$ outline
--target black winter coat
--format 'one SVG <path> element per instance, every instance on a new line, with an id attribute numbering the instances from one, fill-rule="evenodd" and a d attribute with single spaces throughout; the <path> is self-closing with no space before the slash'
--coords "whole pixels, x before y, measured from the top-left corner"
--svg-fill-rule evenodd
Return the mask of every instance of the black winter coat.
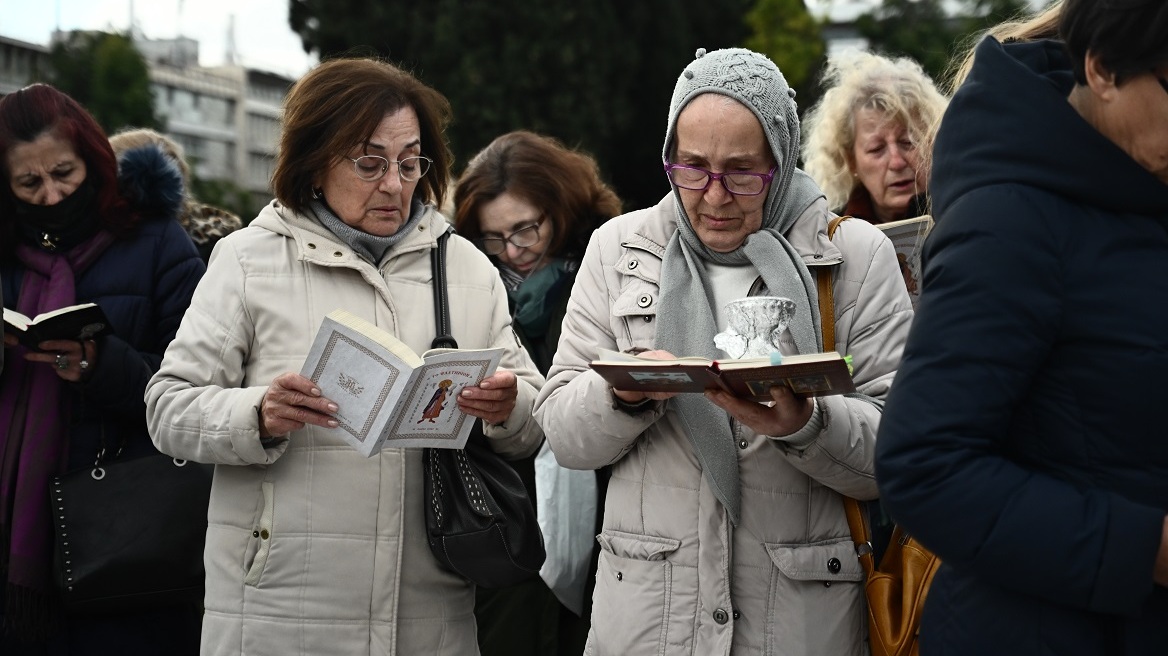
<path id="1" fill-rule="evenodd" d="M 128 153 L 123 156 L 122 188 L 137 186 L 128 193 L 140 207 L 150 207 L 147 218 L 133 231 L 115 240 L 75 281 L 77 303 L 94 302 L 101 306 L 113 328 L 113 334 L 100 338 L 92 375 L 82 383 L 68 385 L 62 398 L 68 422 L 68 459 L 61 469 L 65 471 L 92 466 L 103 439 L 112 447 L 124 443 L 123 459 L 157 452 L 147 431 L 144 396 L 147 382 L 158 369 L 166 348 L 174 336 L 205 268 L 192 241 L 176 219 L 182 195 L 181 178 L 172 164 L 163 169 L 163 157 Z M 20 643 L 0 631 L 0 654 L 50 656 L 78 656 L 116 653 L 124 656 L 185 655 L 198 653 L 200 607 L 163 607 L 138 613 L 64 617 L 47 643 Z M 24 273 L 23 265 L 15 257 L 0 263 L 4 305 L 15 308 Z M 0 385 L 17 384 L 0 374 Z M 4 620 L 4 607 L 0 601 L 0 623 Z"/>
<path id="2" fill-rule="evenodd" d="M 931 187 L 936 225 L 925 246 L 923 291 L 902 364 L 887 401 L 877 441 L 877 476 L 883 501 L 893 516 L 945 561 L 928 596 L 921 636 L 922 655 L 1161 655 L 1168 653 L 1168 589 L 1154 585 L 1152 573 L 1168 503 L 1168 432 L 1164 431 L 1168 327 L 1168 187 L 1082 119 L 1066 100 L 1073 84 L 1067 56 L 1057 42 L 1002 45 L 989 38 L 978 47 L 975 68 L 948 108 L 936 143 Z"/>

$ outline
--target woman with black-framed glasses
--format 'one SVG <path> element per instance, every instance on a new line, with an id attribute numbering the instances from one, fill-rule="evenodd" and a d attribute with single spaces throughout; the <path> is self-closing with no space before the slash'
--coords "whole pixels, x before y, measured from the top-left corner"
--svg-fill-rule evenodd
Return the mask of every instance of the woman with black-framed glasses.
<path id="1" fill-rule="evenodd" d="M 459 181 L 455 193 L 455 224 L 459 233 L 475 242 L 495 263 L 508 292 L 516 333 L 543 373 L 547 371 L 559 340 L 560 329 L 579 264 L 591 232 L 607 219 L 620 213 L 620 200 L 602 180 L 596 162 L 587 154 L 569 149 L 553 138 L 518 130 L 499 137 L 473 157 Z M 483 656 L 583 654 L 590 616 L 598 513 L 608 472 L 572 471 L 560 468 L 546 444 L 536 457 L 513 461 L 536 501 L 548 555 L 539 579 L 501 590 L 478 590 L 476 610 Z M 561 491 L 554 498 L 549 490 Z"/>

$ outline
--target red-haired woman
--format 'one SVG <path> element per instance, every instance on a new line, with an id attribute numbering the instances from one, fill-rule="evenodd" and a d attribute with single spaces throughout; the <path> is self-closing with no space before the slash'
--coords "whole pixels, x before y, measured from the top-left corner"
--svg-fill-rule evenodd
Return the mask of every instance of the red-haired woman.
<path id="1" fill-rule="evenodd" d="M 48 490 L 51 476 L 92 464 L 103 445 L 123 449 L 123 459 L 154 452 L 145 421 L 144 389 L 174 334 L 205 267 L 175 217 L 183 196 L 179 172 L 155 149 L 127 152 L 119 164 L 100 125 L 76 101 L 49 85 L 35 84 L 0 99 L 0 271 L 5 306 L 30 317 L 83 302 L 98 303 L 111 323 L 112 334 L 88 341 L 45 341 L 28 350 L 11 335 L 4 335 L 5 367 L 0 377 L 0 574 L 5 589 L 0 601 L 0 654 L 124 654 L 197 653 L 199 620 L 198 604 L 95 617 L 73 615 L 59 607 L 51 577 L 53 548 Z"/>

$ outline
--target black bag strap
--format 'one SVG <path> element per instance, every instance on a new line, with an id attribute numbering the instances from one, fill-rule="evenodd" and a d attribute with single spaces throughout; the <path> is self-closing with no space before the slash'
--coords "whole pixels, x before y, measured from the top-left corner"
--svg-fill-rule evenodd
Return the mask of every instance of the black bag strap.
<path id="1" fill-rule="evenodd" d="M 458 348 L 457 342 L 451 333 L 450 322 L 449 303 L 446 280 L 446 248 L 449 237 L 453 230 L 449 228 L 443 234 L 438 237 L 437 246 L 431 253 L 434 305 L 437 335 L 431 344 L 431 348 Z"/>

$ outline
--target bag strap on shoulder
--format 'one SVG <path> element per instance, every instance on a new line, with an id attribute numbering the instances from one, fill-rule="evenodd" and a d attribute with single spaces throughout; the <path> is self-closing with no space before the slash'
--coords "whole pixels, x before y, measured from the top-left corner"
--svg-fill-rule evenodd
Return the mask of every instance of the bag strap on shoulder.
<path id="1" fill-rule="evenodd" d="M 820 314 L 823 349 L 827 351 L 835 348 L 834 316 L 834 307 L 832 273 L 832 267 L 824 266 L 817 266 L 816 271 L 818 298 L 818 305 Z M 829 240 L 833 238 L 836 231 L 840 224 L 851 217 L 847 216 L 837 216 L 828 223 L 827 232 Z"/>
<path id="2" fill-rule="evenodd" d="M 866 516 L 866 511 L 858 500 L 844 496 L 845 510 L 852 538 L 855 543 L 857 555 L 866 573 L 870 575 L 875 567 L 871 534 Z M 835 347 L 834 318 L 834 304 L 831 266 L 818 266 L 816 270 L 819 309 L 825 350 Z M 830 221 L 827 229 L 829 240 L 833 238 L 839 224 L 851 217 L 839 216 Z"/>
<path id="3" fill-rule="evenodd" d="M 449 301 L 446 280 L 446 246 L 453 229 L 449 229 L 437 238 L 437 247 L 431 251 L 431 257 L 434 305 L 437 335 L 431 344 L 431 348 L 458 348 L 457 342 L 451 333 L 450 322 Z"/>

